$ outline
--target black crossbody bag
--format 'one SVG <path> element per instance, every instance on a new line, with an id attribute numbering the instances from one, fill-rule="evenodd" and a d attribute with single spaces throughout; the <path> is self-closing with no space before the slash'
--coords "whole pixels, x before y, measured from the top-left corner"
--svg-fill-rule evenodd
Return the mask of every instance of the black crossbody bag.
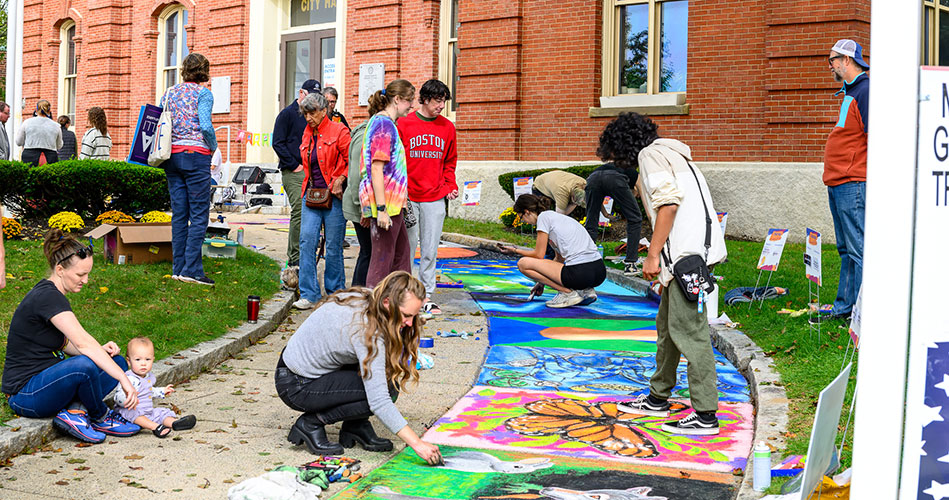
<path id="1" fill-rule="evenodd" d="M 690 161 L 686 158 L 687 163 L 695 178 L 703 204 L 704 211 L 706 216 L 705 251 L 704 257 L 699 255 L 690 255 L 682 258 L 673 264 L 667 250 L 669 246 L 668 241 L 662 251 L 662 255 L 666 265 L 672 268 L 673 276 L 688 300 L 692 302 L 698 301 L 700 295 L 703 290 L 706 296 L 715 290 L 715 282 L 711 275 L 707 262 L 708 255 L 711 244 L 711 219 L 697 175 Z"/>

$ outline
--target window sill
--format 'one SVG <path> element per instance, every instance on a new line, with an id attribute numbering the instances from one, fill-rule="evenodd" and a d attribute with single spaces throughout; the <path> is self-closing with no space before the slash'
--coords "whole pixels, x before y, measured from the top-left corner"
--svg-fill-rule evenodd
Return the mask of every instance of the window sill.
<path id="1" fill-rule="evenodd" d="M 606 96 L 600 97 L 600 107 L 590 107 L 590 117 L 608 117 L 617 116 L 621 113 L 631 111 L 646 115 L 683 115 L 688 114 L 689 107 L 686 103 L 686 93 L 665 93 L 661 94 L 626 94 L 615 96 Z"/>
<path id="2" fill-rule="evenodd" d="M 602 117 L 615 117 L 625 112 L 635 112 L 642 115 L 689 115 L 689 104 L 680 104 L 678 105 L 644 105 L 617 107 L 589 107 L 589 117 L 593 118 Z"/>

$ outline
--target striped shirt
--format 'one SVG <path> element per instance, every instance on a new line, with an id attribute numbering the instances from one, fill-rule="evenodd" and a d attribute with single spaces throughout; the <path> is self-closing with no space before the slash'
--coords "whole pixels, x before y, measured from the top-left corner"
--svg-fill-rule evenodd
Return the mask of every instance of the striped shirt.
<path id="1" fill-rule="evenodd" d="M 107 134 L 103 134 L 97 129 L 93 127 L 88 130 L 83 136 L 79 158 L 82 159 L 88 159 L 109 160 L 112 143 L 111 137 Z"/>

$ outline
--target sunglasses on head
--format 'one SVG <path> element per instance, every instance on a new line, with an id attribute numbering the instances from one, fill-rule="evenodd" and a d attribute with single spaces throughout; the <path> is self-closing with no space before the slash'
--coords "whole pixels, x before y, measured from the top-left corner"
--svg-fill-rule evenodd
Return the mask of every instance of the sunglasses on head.
<path id="1" fill-rule="evenodd" d="M 69 259 L 74 256 L 78 256 L 80 259 L 84 259 L 88 257 L 92 257 L 94 252 L 94 248 L 91 242 L 86 246 L 81 247 L 60 260 L 57 264 L 61 264 Z"/>

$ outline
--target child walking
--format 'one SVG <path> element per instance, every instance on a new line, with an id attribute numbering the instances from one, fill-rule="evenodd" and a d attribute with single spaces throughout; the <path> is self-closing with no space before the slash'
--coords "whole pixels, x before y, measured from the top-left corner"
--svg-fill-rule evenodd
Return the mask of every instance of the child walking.
<path id="1" fill-rule="evenodd" d="M 129 369 L 126 373 L 133 386 L 137 389 L 138 399 L 138 405 L 133 409 L 118 408 L 123 417 L 146 429 L 150 429 L 157 438 L 165 438 L 173 430 L 177 431 L 191 429 L 196 425 L 196 416 L 190 415 L 178 418 L 173 411 L 167 408 L 153 406 L 153 397 L 163 398 L 174 391 L 173 385 L 169 385 L 163 388 L 155 388 L 156 378 L 151 371 L 154 358 L 154 349 L 152 341 L 145 337 L 136 337 L 129 341 L 127 347 L 127 357 Z M 118 391 L 115 397 L 116 403 L 120 406 L 124 401 L 124 393 Z"/>

